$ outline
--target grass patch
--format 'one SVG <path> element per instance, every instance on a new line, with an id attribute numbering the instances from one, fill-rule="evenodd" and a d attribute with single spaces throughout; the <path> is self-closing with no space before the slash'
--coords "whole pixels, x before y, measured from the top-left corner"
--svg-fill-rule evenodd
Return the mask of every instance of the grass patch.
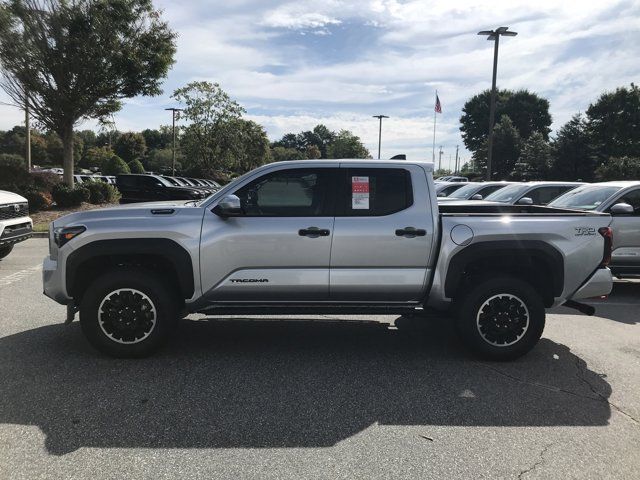
<path id="1" fill-rule="evenodd" d="M 48 232 L 49 227 L 49 223 L 44 222 L 42 223 L 37 223 L 33 225 L 33 232 Z"/>

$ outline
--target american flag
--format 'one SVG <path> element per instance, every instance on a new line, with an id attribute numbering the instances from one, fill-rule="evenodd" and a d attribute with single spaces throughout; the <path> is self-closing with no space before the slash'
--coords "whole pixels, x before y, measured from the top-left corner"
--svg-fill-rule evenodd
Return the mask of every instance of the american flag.
<path id="1" fill-rule="evenodd" d="M 435 112 L 439 113 L 442 113 L 441 104 L 438 95 L 436 94 L 435 111 Z"/>

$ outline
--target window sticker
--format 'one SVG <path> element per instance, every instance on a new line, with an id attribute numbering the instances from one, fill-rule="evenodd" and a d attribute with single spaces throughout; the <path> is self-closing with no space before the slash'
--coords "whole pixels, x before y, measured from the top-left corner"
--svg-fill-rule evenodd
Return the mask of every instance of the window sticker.
<path id="1" fill-rule="evenodd" d="M 369 176 L 352 176 L 352 209 L 367 210 L 370 208 L 369 203 Z"/>

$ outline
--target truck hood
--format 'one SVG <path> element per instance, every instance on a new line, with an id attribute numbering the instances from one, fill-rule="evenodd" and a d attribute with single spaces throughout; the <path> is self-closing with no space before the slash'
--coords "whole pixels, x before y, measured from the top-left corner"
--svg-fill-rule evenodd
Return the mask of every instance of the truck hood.
<path id="1" fill-rule="evenodd" d="M 54 227 L 61 227 L 69 225 L 78 225 L 87 222 L 93 222 L 103 220 L 110 220 L 128 218 L 148 218 L 153 216 L 150 210 L 161 209 L 173 209 L 178 210 L 195 208 L 194 200 L 178 200 L 176 201 L 163 201 L 125 204 L 107 208 L 100 208 L 73 213 L 59 218 L 52 222 Z"/>
<path id="2" fill-rule="evenodd" d="M 0 190 L 0 204 L 26 203 L 27 199 L 15 193 L 7 191 Z"/>

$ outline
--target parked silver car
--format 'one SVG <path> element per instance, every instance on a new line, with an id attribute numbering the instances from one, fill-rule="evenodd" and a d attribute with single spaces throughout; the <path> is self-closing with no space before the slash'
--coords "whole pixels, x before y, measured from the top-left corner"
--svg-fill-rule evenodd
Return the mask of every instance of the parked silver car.
<path id="1" fill-rule="evenodd" d="M 465 186 L 466 184 L 462 182 L 435 182 L 435 189 L 437 197 L 446 197 L 457 190 Z"/>
<path id="2" fill-rule="evenodd" d="M 533 182 L 516 183 L 499 190 L 484 198 L 488 202 L 496 202 L 514 205 L 546 205 L 561 195 L 584 184 L 580 182 L 540 181 L 531 181 Z"/>
<path id="3" fill-rule="evenodd" d="M 464 186 L 451 193 L 446 197 L 437 199 L 439 201 L 471 200 L 482 200 L 489 195 L 509 185 L 513 184 L 513 182 L 471 182 L 469 183 L 465 183 Z"/>
<path id="4" fill-rule="evenodd" d="M 550 207 L 567 208 L 608 213 L 612 214 L 613 243 L 611 269 L 616 276 L 635 275 L 640 275 L 640 181 L 618 181 L 616 182 L 606 182 L 586 185 L 566 193 L 549 204 Z"/>

